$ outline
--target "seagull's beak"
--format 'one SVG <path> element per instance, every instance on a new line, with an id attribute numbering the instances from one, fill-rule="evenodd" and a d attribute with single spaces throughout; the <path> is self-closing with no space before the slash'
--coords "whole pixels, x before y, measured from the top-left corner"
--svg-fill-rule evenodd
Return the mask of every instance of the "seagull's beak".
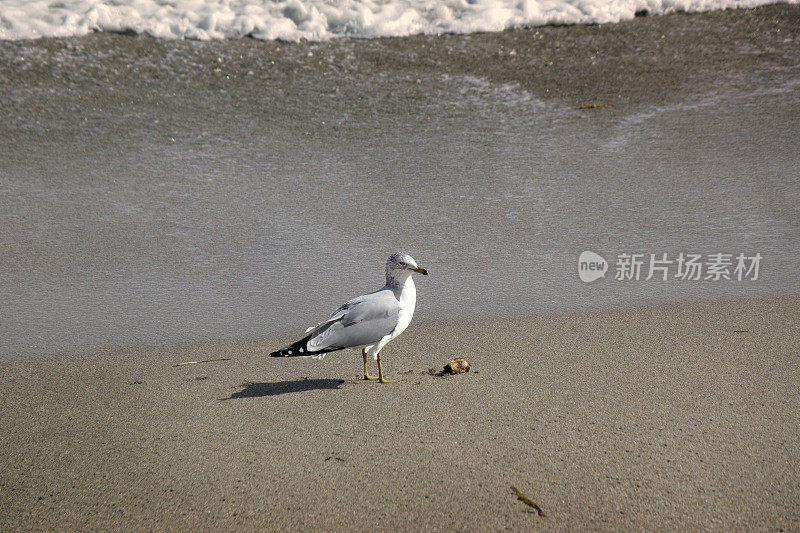
<path id="1" fill-rule="evenodd" d="M 430 276 L 429 275 L 428 271 L 424 268 L 418 266 L 418 267 L 410 269 L 413 270 L 411 271 L 417 272 L 426 276 Z"/>

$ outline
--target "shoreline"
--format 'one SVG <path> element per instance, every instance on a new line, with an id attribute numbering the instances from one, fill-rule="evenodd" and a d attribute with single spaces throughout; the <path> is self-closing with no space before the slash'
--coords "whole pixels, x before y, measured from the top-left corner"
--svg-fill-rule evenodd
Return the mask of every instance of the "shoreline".
<path id="1" fill-rule="evenodd" d="M 121 357 L 125 354 L 134 353 L 160 354 L 165 352 L 192 353 L 211 348 L 218 350 L 232 349 L 237 350 L 263 349 L 271 351 L 296 340 L 302 335 L 304 329 L 300 328 L 285 335 L 250 335 L 246 337 L 226 338 L 198 338 L 175 342 L 130 342 L 97 346 L 80 346 L 65 348 L 54 352 L 34 351 L 10 354 L 0 358 L 0 363 L 24 364 L 29 361 L 61 361 L 65 359 L 83 358 Z M 490 328 L 494 325 L 512 325 L 547 320 L 567 321 L 610 314 L 619 315 L 657 313 L 666 309 L 681 308 L 696 308 L 720 306 L 740 306 L 752 303 L 779 303 L 799 299 L 800 294 L 789 294 L 782 296 L 747 296 L 689 301 L 650 302 L 606 307 L 599 304 L 578 310 L 551 311 L 533 315 L 513 316 L 500 316 L 490 320 L 484 319 L 456 317 L 439 320 L 421 320 L 415 316 L 411 324 L 429 330 L 438 330 L 452 328 Z M 309 324 L 325 317 L 321 315 L 307 320 Z M 418 308 L 425 305 L 422 301 Z"/>
<path id="2" fill-rule="evenodd" d="M 136 350 L 97 356 L 37 359 L 1 363 L 0 405 L 5 430 L 0 437 L 0 527 L 5 530 L 114 528 L 287 529 L 439 528 L 480 530 L 505 528 L 598 529 L 796 528 L 800 522 L 797 507 L 800 430 L 795 423 L 800 407 L 796 384 L 800 381 L 798 298 L 782 298 L 483 323 L 415 324 L 383 351 L 387 375 L 402 382 L 384 386 L 359 380 L 360 358 L 354 351 L 329 354 L 323 361 L 269 359 L 270 342 L 205 344 L 175 349 Z M 472 363 L 471 373 L 444 378 L 426 374 L 459 355 Z M 509 489 L 512 484 L 541 507 L 546 517 L 533 516 Z M 171 363 L 228 356 L 230 361 L 171 368 Z"/>
<path id="3" fill-rule="evenodd" d="M 306 74 L 314 70 L 320 75 L 374 76 L 389 72 L 404 83 L 394 88 L 411 100 L 419 90 L 412 85 L 440 75 L 485 77 L 492 85 L 514 84 L 538 99 L 571 108 L 599 102 L 615 103 L 602 109 L 607 113 L 658 103 L 674 103 L 715 89 L 717 84 L 735 82 L 737 77 L 758 71 L 764 81 L 783 74 L 769 71 L 795 68 L 792 56 L 800 13 L 800 4 L 776 4 L 747 8 L 735 8 L 693 13 L 677 12 L 601 24 L 537 26 L 468 34 L 416 35 L 367 39 L 347 38 L 324 41 L 265 41 L 248 38 L 204 41 L 159 39 L 146 34 L 96 32 L 81 36 L 43 38 L 30 41 L 0 41 L 0 63 L 7 87 L 47 85 L 54 82 L 43 69 L 57 69 L 76 87 L 114 106 L 116 96 L 97 91 L 96 79 L 80 79 L 84 71 L 100 77 L 117 90 L 160 88 L 167 94 L 189 82 L 200 82 L 210 89 L 244 98 L 261 84 L 273 84 L 288 73 Z M 18 53 L 42 50 L 72 60 L 78 70 L 61 72 L 62 65 L 34 55 L 24 58 L 31 63 L 21 70 Z M 176 79 L 164 79 L 162 68 L 175 69 Z M 134 72 L 117 69 L 124 62 L 133 62 Z M 147 58 L 158 59 L 162 63 L 147 63 Z"/>

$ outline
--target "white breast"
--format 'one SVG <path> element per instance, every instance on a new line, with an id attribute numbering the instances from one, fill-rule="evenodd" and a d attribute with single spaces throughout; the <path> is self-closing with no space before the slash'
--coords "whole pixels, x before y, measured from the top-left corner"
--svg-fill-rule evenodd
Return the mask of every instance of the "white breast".
<path id="1" fill-rule="evenodd" d="M 412 319 L 416 302 L 416 290 L 415 285 L 410 275 L 405 282 L 401 291 L 399 299 L 399 311 L 398 324 L 390 336 L 390 340 L 394 338 L 404 331 L 408 326 Z"/>

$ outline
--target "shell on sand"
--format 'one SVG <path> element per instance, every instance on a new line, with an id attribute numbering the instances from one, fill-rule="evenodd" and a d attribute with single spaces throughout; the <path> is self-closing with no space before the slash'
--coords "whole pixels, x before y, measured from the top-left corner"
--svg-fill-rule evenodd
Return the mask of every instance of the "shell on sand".
<path id="1" fill-rule="evenodd" d="M 465 358 L 455 358 L 448 363 L 443 369 L 451 374 L 455 374 L 468 372 L 470 369 L 470 365 Z"/>

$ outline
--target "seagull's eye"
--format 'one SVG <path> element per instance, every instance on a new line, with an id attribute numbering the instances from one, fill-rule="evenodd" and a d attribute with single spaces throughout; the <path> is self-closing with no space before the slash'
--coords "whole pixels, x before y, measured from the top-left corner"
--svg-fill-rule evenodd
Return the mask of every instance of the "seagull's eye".
<path id="1" fill-rule="evenodd" d="M 404 267 L 407 266 L 407 263 L 402 261 L 399 264 Z"/>

